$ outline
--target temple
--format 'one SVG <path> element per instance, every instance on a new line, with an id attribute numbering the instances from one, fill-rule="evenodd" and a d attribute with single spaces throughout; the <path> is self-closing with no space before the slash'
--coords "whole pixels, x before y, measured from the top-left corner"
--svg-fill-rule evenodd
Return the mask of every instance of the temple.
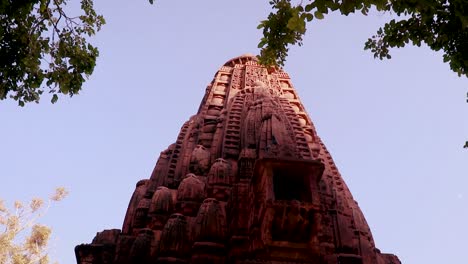
<path id="1" fill-rule="evenodd" d="M 174 143 L 161 153 L 150 178 L 139 181 L 129 203 L 122 229 L 105 230 L 98 233 L 91 243 L 77 246 L 75 252 L 78 264 L 174 263 L 249 264 L 261 263 L 368 264 L 401 264 L 395 255 L 381 253 L 375 246 L 370 229 L 360 209 L 343 180 L 329 153 L 319 137 L 286 72 L 281 69 L 261 66 L 254 55 L 244 55 L 228 61 L 217 71 L 204 96 L 197 113 L 184 123 Z"/>

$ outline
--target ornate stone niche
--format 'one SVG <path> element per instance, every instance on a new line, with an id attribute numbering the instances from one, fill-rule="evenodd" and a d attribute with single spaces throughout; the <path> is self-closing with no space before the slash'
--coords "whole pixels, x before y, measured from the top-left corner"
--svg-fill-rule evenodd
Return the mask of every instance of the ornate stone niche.
<path id="1" fill-rule="evenodd" d="M 253 185 L 255 197 L 255 211 L 256 219 L 253 224 L 255 226 L 260 226 L 262 243 L 272 252 L 276 249 L 285 248 L 294 248 L 290 252 L 293 254 L 303 255 L 304 258 L 310 258 L 310 254 L 316 252 L 310 247 L 317 239 L 317 233 L 319 222 L 316 220 L 320 210 L 319 183 L 323 173 L 324 166 L 320 161 L 292 160 L 263 159 L 257 161 L 254 168 Z M 284 252 L 278 254 L 284 254 Z"/>
<path id="2" fill-rule="evenodd" d="M 363 262 L 362 257 L 360 256 L 354 255 L 340 254 L 337 256 L 338 262 L 338 264 L 362 264 Z"/>
<path id="3" fill-rule="evenodd" d="M 256 193 L 259 198 L 268 202 L 289 201 L 296 200 L 302 203 L 311 204 L 315 206 L 319 206 L 318 183 L 322 177 L 324 166 L 320 161 L 308 160 L 288 160 L 284 159 L 280 160 L 272 158 L 256 160 L 254 170 L 254 181 L 257 188 Z"/>

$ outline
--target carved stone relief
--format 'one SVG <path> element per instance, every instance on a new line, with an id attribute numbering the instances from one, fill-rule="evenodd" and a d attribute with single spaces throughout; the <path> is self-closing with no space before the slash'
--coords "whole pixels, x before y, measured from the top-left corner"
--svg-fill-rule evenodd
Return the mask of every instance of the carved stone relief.
<path id="1" fill-rule="evenodd" d="M 228 61 L 219 70 L 207 88 L 198 112 L 183 124 L 174 144 L 161 153 L 150 179 L 139 182 L 129 204 L 122 230 L 110 230 L 99 233 L 92 243 L 77 246 L 75 250 L 78 264 L 176 263 L 197 264 L 210 263 L 214 264 L 295 263 L 309 264 L 316 263 L 337 264 L 341 263 L 378 264 L 400 263 L 396 256 L 382 253 L 375 247 L 370 229 L 325 146 L 321 141 L 298 96 L 287 73 L 282 68 L 261 66 L 254 55 L 242 55 Z"/>

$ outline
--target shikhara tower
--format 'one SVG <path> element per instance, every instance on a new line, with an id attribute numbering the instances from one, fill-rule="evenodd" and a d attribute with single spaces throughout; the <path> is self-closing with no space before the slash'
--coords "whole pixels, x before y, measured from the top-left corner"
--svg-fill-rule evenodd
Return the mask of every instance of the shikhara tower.
<path id="1" fill-rule="evenodd" d="M 106 230 L 97 234 L 92 243 L 77 246 L 75 250 L 78 264 L 115 263 L 276 263 L 371 264 L 396 264 L 401 263 L 395 255 L 382 253 L 376 248 L 369 228 L 362 213 L 343 180 L 329 153 L 319 137 L 295 90 L 287 73 L 280 69 L 268 69 L 258 64 L 254 55 L 244 55 L 228 61 L 220 68 L 207 88 L 197 114 L 193 116 L 183 125 L 175 143 L 161 153 L 150 179 L 139 181 L 129 204 L 122 229 Z"/>

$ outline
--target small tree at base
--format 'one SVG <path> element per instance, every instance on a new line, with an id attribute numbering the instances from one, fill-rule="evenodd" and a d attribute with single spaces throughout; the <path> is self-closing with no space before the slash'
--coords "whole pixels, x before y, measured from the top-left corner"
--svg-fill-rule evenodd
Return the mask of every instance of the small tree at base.
<path id="1" fill-rule="evenodd" d="M 44 264 L 49 263 L 48 250 L 48 244 L 52 230 L 47 226 L 37 223 L 38 219 L 45 213 L 50 206 L 52 202 L 57 202 L 62 200 L 69 193 L 62 187 L 58 187 L 55 192 L 48 200 L 47 205 L 45 205 L 44 200 L 39 198 L 33 198 L 30 202 L 28 206 L 19 201 L 15 201 L 12 210 L 6 207 L 3 200 L 0 200 L 0 264 Z"/>

